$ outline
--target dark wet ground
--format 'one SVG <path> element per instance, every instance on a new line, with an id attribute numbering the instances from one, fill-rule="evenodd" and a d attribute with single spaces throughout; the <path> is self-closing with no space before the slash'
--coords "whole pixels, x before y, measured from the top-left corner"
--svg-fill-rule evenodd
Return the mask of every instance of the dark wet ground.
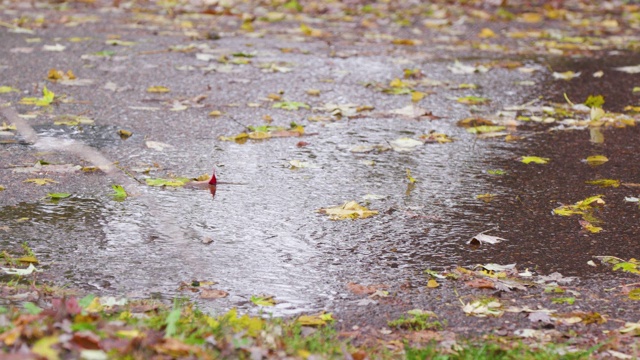
<path id="1" fill-rule="evenodd" d="M 0 193 L 1 248 L 14 249 L 24 242 L 34 249 L 49 280 L 98 293 L 169 299 L 184 293 L 177 290 L 182 281 L 211 280 L 231 295 L 225 299 L 198 302 L 205 310 L 220 311 L 233 307 L 258 312 L 248 299 L 254 294 L 270 294 L 280 302 L 271 311 L 278 316 L 323 310 L 335 311 L 350 325 L 362 320 L 379 326 L 409 308 L 437 309 L 458 331 L 471 331 L 481 320 L 464 316 L 450 285 L 434 290 L 425 288 L 424 269 L 440 270 L 483 263 L 518 264 L 518 268 L 580 277 L 579 287 L 596 298 L 572 308 L 597 310 L 629 321 L 638 302 L 606 303 L 603 288 L 616 287 L 626 276 L 603 266 L 586 265 L 594 256 L 607 255 L 628 259 L 639 256 L 638 205 L 624 202 L 625 196 L 637 196 L 639 189 L 624 187 L 603 189 L 583 183 L 596 178 L 620 179 L 623 183 L 640 183 L 636 149 L 637 127 L 604 130 L 604 144 L 589 143 L 589 130 L 547 131 L 552 125 L 518 124 L 523 140 L 480 139 L 455 123 L 471 115 L 489 116 L 501 109 L 535 100 L 564 102 L 563 92 L 577 104 L 591 94 L 604 94 L 608 111 L 619 111 L 638 100 L 630 89 L 640 85 L 639 76 L 612 71 L 613 67 L 640 64 L 639 54 L 622 49 L 558 56 L 518 51 L 484 52 L 470 48 L 482 24 L 466 23 L 452 33 L 432 39 L 424 28 L 424 46 L 396 46 L 385 40 L 363 38 L 359 27 L 346 23 L 326 27 L 341 36 L 316 39 L 300 35 L 297 21 L 269 27 L 266 37 L 256 39 L 237 31 L 238 17 L 216 17 L 211 26 L 223 36 L 220 40 L 191 39 L 175 21 L 162 22 L 113 10 L 97 13 L 106 20 L 73 27 L 64 26 L 63 14 L 43 9 L 50 22 L 30 36 L 0 29 L 0 84 L 19 88 L 25 94 L 0 94 L 1 103 L 10 102 L 21 113 L 38 110 L 38 118 L 27 120 L 40 136 L 81 140 L 139 177 L 198 176 L 217 166 L 219 180 L 245 185 L 220 185 L 213 201 L 207 191 L 150 188 L 131 181 L 127 191 L 137 194 L 120 203 L 110 198 L 112 179 L 100 173 L 52 173 L 30 174 L 15 172 L 16 166 L 32 166 L 37 160 L 86 165 L 84 160 L 62 153 L 42 153 L 11 134 L 0 148 L 0 183 L 7 189 Z M 409 68 L 419 68 L 426 77 L 452 85 L 419 89 L 434 92 L 416 104 L 440 119 L 408 119 L 388 112 L 412 104 L 407 95 L 388 95 L 363 86 L 367 83 L 388 83 Z M 331 116 L 323 111 L 273 109 L 267 94 L 281 92 L 282 98 L 321 107 L 326 103 L 369 105 L 376 109 L 336 121 L 308 121 L 312 116 Z M 307 136 L 238 143 L 217 140 L 246 130 L 240 125 L 260 125 L 268 114 L 276 125 L 286 126 L 293 121 L 304 125 Z M 582 231 L 577 218 L 552 215 L 553 208 L 602 193 L 607 205 L 597 212 L 605 231 L 593 234 Z M 411 152 L 352 153 L 354 146 L 383 144 L 401 137 L 415 138 L 432 130 L 454 137 L 453 144 L 427 144 Z M 382 196 L 366 205 L 381 212 L 378 216 L 358 221 L 330 221 L 315 210 L 353 200 L 365 204 L 368 193 Z M 346 283 L 385 284 L 398 296 L 367 306 L 354 305 L 361 297 L 347 291 Z M 509 59 L 536 70 L 533 74 L 496 66 L 486 73 L 455 75 L 447 69 L 456 59 L 469 65 Z M 36 96 L 43 85 L 74 100 L 44 109 L 15 104 L 23 96 Z M 73 71 L 78 78 L 95 80 L 89 87 L 64 86 L 43 80 L 50 68 Z M 246 66 L 199 61 L 194 54 L 211 54 L 214 59 L 242 51 L 255 55 Z M 498 227 L 489 234 L 508 238 L 508 242 L 474 248 L 465 244 L 476 233 Z M 95 120 L 95 125 L 52 126 L 55 115 L 83 114 Z M 469 94 L 493 99 L 489 105 L 472 107 L 454 101 Z M 548 165 L 524 165 L 517 160 L 525 154 L 552 158 Z M 580 160 L 595 154 L 606 155 L 611 161 L 594 169 Z M 551 79 L 551 72 L 583 71 L 583 76 L 569 81 Z M 50 191 L 72 192 L 73 197 L 53 203 L 42 198 Z M 172 101 L 192 99 L 205 94 L 205 100 L 186 102 L 187 111 L 170 111 Z M 39 187 L 22 181 L 34 177 L 49 177 L 59 183 Z M 137 44 L 133 47 L 104 45 L 114 35 Z M 13 12 L 14 4 L 5 3 L 1 17 L 5 21 L 28 9 Z M 290 169 L 290 160 L 311 161 L 317 168 Z M 41 45 L 60 43 L 68 47 L 64 52 L 44 52 Z M 158 141 L 173 146 L 160 152 L 145 146 L 145 141 Z M 190 52 L 168 52 L 168 47 L 191 44 L 200 47 Z M 147 87 L 164 84 L 172 90 L 166 94 L 146 93 Z M 106 50 L 117 52 L 110 58 L 80 57 Z M 274 62 L 292 72 L 263 72 Z M 489 204 L 475 198 L 484 192 L 497 195 Z M 392 26 L 389 31 L 398 36 L 411 36 L 412 32 Z M 463 82 L 480 85 L 476 90 L 452 89 Z M 406 169 L 419 181 L 408 192 Z M 124 141 L 116 132 L 122 128 L 134 134 Z M 486 174 L 490 169 L 505 169 L 503 177 Z M 103 89 L 107 82 L 114 82 L 121 91 Z M 207 116 L 212 109 L 224 112 L 219 118 Z M 305 93 L 312 88 L 322 92 L 318 98 Z M 89 36 L 87 41 L 71 42 L 73 36 Z M 601 69 L 606 74 L 601 79 L 590 76 Z M 534 290 L 531 306 L 541 297 Z M 533 82 L 532 86 L 516 85 L 523 80 Z M 30 55 L 14 49 L 32 48 Z M 459 40 L 446 43 L 446 35 Z M 310 145 L 296 147 L 301 139 Z"/>

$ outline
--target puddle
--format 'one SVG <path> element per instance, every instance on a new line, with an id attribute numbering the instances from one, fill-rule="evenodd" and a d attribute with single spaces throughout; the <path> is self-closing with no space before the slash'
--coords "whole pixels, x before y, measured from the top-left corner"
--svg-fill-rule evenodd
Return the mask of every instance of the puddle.
<path id="1" fill-rule="evenodd" d="M 595 236 L 581 234 L 576 221 L 553 217 L 549 212 L 561 202 L 571 203 L 603 191 L 584 188 L 582 176 L 597 176 L 578 169 L 567 179 L 567 166 L 586 166 L 578 160 L 616 144 L 616 136 L 622 136 L 620 143 L 633 143 L 626 135 L 612 135 L 601 150 L 588 144 L 588 133 L 541 134 L 520 142 L 506 143 L 501 140 L 479 140 L 454 124 L 469 114 L 468 106 L 454 103 L 443 107 L 444 98 L 469 94 L 444 89 L 420 104 L 443 118 L 435 121 L 366 117 L 326 124 L 307 124 L 309 147 L 296 148 L 297 139 L 275 139 L 240 144 L 213 142 L 218 132 L 238 131 L 237 125 L 226 123 L 206 132 L 206 136 L 193 138 L 193 128 L 156 129 L 155 138 L 184 145 L 174 151 L 156 152 L 127 143 L 126 153 L 138 152 L 137 161 L 166 163 L 172 173 L 197 174 L 207 171 L 213 163 L 219 164 L 219 181 L 247 183 L 243 185 L 220 184 L 214 200 L 207 190 L 140 188 L 140 195 L 119 203 L 106 197 L 79 196 L 53 203 L 24 203 L 0 209 L 0 223 L 11 228 L 0 241 L 3 247 L 25 242 L 32 247 L 52 280 L 97 293 L 168 299 L 189 294 L 178 292 L 179 283 L 200 280 L 217 281 L 216 288 L 229 292 L 229 298 L 198 302 L 204 310 L 222 311 L 234 306 L 255 313 L 259 311 L 248 301 L 253 294 L 274 295 L 279 304 L 268 311 L 280 316 L 332 308 L 349 296 L 344 285 L 349 282 L 398 284 L 408 281 L 423 282 L 422 270 L 489 262 L 512 263 L 539 269 L 543 273 L 559 270 L 568 275 L 595 276 L 604 270 L 587 268 L 585 259 L 592 255 L 626 255 L 625 250 L 637 236 L 623 224 L 637 223 L 635 214 L 620 223 L 626 245 L 606 242 L 616 236 L 616 230 Z M 335 86 L 334 102 L 347 102 L 343 94 L 367 94 L 358 99 L 384 110 L 400 108 L 398 98 L 379 94 L 358 85 L 358 81 L 372 80 L 367 60 L 388 73 L 401 74 L 403 67 L 366 59 L 332 61 L 335 67 L 314 69 L 313 78 L 328 77 L 341 66 L 354 73 Z M 494 99 L 491 109 L 524 103 L 538 96 L 540 88 L 513 87 L 514 82 L 531 78 L 502 69 L 495 69 L 485 76 L 473 76 L 482 89 L 473 93 Z M 411 153 L 388 152 L 359 154 L 348 151 L 352 146 L 382 144 L 400 137 L 416 137 L 433 129 L 458 139 L 450 144 L 428 144 Z M 315 210 L 353 200 L 364 204 L 367 193 L 384 197 L 366 205 L 381 215 L 358 221 L 330 221 Z M 80 133 L 60 134 L 62 130 L 42 127 L 37 131 L 48 136 L 77 138 L 98 149 L 113 143 L 114 130 L 95 128 Z M 506 244 L 473 249 L 465 244 L 474 234 L 497 227 L 492 234 L 510 239 Z M 555 159 L 547 168 L 517 163 L 517 157 L 532 152 Z M 186 115 L 164 114 L 167 125 L 173 120 L 198 123 L 202 130 L 212 126 L 198 118 L 181 119 Z M 289 160 L 311 161 L 319 167 L 294 170 L 286 167 Z M 446 74 L 446 64 L 424 64 L 426 73 Z M 476 199 L 476 194 L 494 193 L 497 200 L 489 204 Z M 508 171 L 505 177 L 490 177 L 485 171 L 500 168 Z M 406 178 L 407 167 L 418 181 L 409 191 Z M 258 109 L 244 118 L 260 118 Z M 293 120 L 299 115 L 277 114 Z M 203 244 L 204 237 L 214 239 L 211 244 Z M 580 251 L 584 256 L 565 256 Z M 455 78 L 462 83 L 470 77 Z M 631 152 L 622 161 L 632 160 Z M 579 182 L 580 190 L 571 191 Z"/>

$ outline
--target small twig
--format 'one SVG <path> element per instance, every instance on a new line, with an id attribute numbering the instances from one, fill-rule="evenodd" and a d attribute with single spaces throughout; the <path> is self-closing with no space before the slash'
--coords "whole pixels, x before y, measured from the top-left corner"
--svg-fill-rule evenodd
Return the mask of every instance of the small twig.
<path id="1" fill-rule="evenodd" d="M 241 123 L 233 117 L 232 116 L 228 116 L 228 118 L 237 124 L 241 126 L 250 131 L 253 131 L 250 127 Z"/>

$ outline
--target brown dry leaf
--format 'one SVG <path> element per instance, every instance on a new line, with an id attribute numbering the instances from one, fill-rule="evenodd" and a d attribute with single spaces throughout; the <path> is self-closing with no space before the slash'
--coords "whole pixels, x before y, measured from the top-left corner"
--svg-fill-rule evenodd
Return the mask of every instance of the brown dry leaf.
<path id="1" fill-rule="evenodd" d="M 175 358 L 187 357 L 188 356 L 194 354 L 198 357 L 197 354 L 200 354 L 201 352 L 200 348 L 198 347 L 185 344 L 179 340 L 172 338 L 164 338 L 159 344 L 152 346 L 156 351 L 160 353 L 169 355 Z"/>
<path id="2" fill-rule="evenodd" d="M 421 330 L 419 331 L 413 331 L 409 333 L 406 337 L 409 341 L 417 343 L 426 343 L 434 341 L 438 342 L 442 340 L 442 335 L 438 331 L 428 330 Z"/>
<path id="3" fill-rule="evenodd" d="M 378 289 L 382 289 L 387 287 L 386 286 L 381 284 L 368 285 L 368 286 L 363 285 L 352 282 L 349 282 L 347 285 L 348 290 L 352 292 L 357 295 L 369 295 L 375 293 Z"/>
<path id="4" fill-rule="evenodd" d="M 461 120 L 457 122 L 457 126 L 465 128 L 472 128 L 480 126 L 488 126 L 495 125 L 495 123 L 490 120 L 482 118 L 477 117 L 475 118 L 466 118 Z"/>
<path id="5" fill-rule="evenodd" d="M 493 281 L 486 279 L 481 278 L 477 278 L 470 281 L 466 282 L 466 285 L 474 288 L 478 288 L 495 289 L 495 284 Z"/>
<path id="6" fill-rule="evenodd" d="M 90 331 L 81 331 L 73 334 L 73 337 L 71 341 L 73 343 L 77 346 L 84 349 L 95 350 L 101 349 L 100 344 L 100 337 L 92 332 Z"/>
<path id="7" fill-rule="evenodd" d="M 202 289 L 200 293 L 200 298 L 207 299 L 217 299 L 226 297 L 229 295 L 226 291 L 215 289 Z"/>

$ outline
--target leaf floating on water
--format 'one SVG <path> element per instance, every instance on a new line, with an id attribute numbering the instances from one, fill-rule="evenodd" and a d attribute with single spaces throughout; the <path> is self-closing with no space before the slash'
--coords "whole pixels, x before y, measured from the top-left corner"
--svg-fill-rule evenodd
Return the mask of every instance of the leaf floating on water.
<path id="1" fill-rule="evenodd" d="M 72 195 L 69 193 L 48 193 L 47 196 L 53 200 L 57 200 L 70 197 Z"/>
<path id="2" fill-rule="evenodd" d="M 122 129 L 118 130 L 118 135 L 119 135 L 121 139 L 125 140 L 132 136 L 132 132 L 131 132 L 127 130 Z"/>
<path id="3" fill-rule="evenodd" d="M 411 172 L 411 171 L 408 167 L 406 170 L 406 176 L 410 184 L 412 184 L 416 182 L 416 179 L 412 177 Z"/>
<path id="4" fill-rule="evenodd" d="M 503 175 L 507 172 L 501 169 L 494 169 L 492 170 L 487 170 L 487 173 L 491 175 Z"/>
<path id="5" fill-rule="evenodd" d="M 555 72 L 552 75 L 554 79 L 569 80 L 580 76 L 581 74 L 581 72 L 566 71 L 561 73 Z"/>
<path id="6" fill-rule="evenodd" d="M 394 151 L 399 152 L 409 152 L 415 150 L 419 146 L 424 145 L 425 144 L 421 141 L 409 138 L 400 138 L 389 142 Z"/>
<path id="7" fill-rule="evenodd" d="M 224 298 L 228 296 L 228 292 L 222 290 L 214 289 L 202 289 L 200 293 L 200 298 L 207 299 L 215 299 Z"/>
<path id="8" fill-rule="evenodd" d="M 183 186 L 191 180 L 187 178 L 175 178 L 171 179 L 153 178 L 148 178 L 144 181 L 150 186 L 162 186 L 179 187 Z"/>
<path id="9" fill-rule="evenodd" d="M 551 160 L 548 158 L 546 158 L 534 156 L 522 156 L 520 161 L 526 164 L 534 163 L 539 164 L 546 164 Z"/>
<path id="10" fill-rule="evenodd" d="M 476 199 L 482 200 L 483 201 L 487 203 L 491 202 L 495 197 L 495 195 L 494 194 L 486 193 L 487 194 L 482 194 L 476 195 Z"/>
<path id="11" fill-rule="evenodd" d="M 505 241 L 507 241 L 507 239 L 496 236 L 489 235 L 482 233 L 480 233 L 472 238 L 466 243 L 470 245 L 474 245 L 478 246 L 484 244 L 496 244 Z"/>
<path id="12" fill-rule="evenodd" d="M 606 156 L 600 155 L 592 155 L 594 156 L 590 156 L 583 160 L 583 161 L 592 166 L 598 166 L 603 164 L 609 161 L 609 160 Z"/>
<path id="13" fill-rule="evenodd" d="M 432 143 L 436 142 L 440 144 L 453 142 L 453 139 L 447 135 L 442 133 L 430 132 L 432 133 L 421 135 L 420 138 L 426 143 Z"/>
<path id="14" fill-rule="evenodd" d="M 172 145 L 160 142 L 154 141 L 146 141 L 145 143 L 148 148 L 153 149 L 158 151 L 162 151 L 166 149 L 169 149 L 174 148 Z"/>
<path id="15" fill-rule="evenodd" d="M 289 162 L 289 166 L 290 165 L 292 169 L 303 168 L 319 168 L 319 166 L 311 162 L 307 162 L 298 160 L 292 160 L 290 161 Z"/>
<path id="16" fill-rule="evenodd" d="M 114 192 L 112 195 L 115 199 L 121 201 L 127 198 L 128 195 L 123 186 L 119 185 L 112 185 Z"/>
<path id="17" fill-rule="evenodd" d="M 331 220 L 364 219 L 378 214 L 379 211 L 371 210 L 358 204 L 358 203 L 354 201 L 350 201 L 345 203 L 344 205 L 331 208 L 323 208 L 318 210 L 319 213 L 327 214 Z"/>
<path id="18" fill-rule="evenodd" d="M 250 299 L 250 301 L 259 306 L 266 306 L 268 307 L 275 306 L 276 302 L 276 301 L 273 296 L 261 295 L 255 296 L 257 295 L 252 295 Z"/>
<path id="19" fill-rule="evenodd" d="M 596 179 L 598 180 L 593 180 L 585 181 L 586 184 L 592 185 L 596 185 L 602 187 L 612 187 L 616 188 L 620 186 L 620 180 L 610 179 Z"/>

